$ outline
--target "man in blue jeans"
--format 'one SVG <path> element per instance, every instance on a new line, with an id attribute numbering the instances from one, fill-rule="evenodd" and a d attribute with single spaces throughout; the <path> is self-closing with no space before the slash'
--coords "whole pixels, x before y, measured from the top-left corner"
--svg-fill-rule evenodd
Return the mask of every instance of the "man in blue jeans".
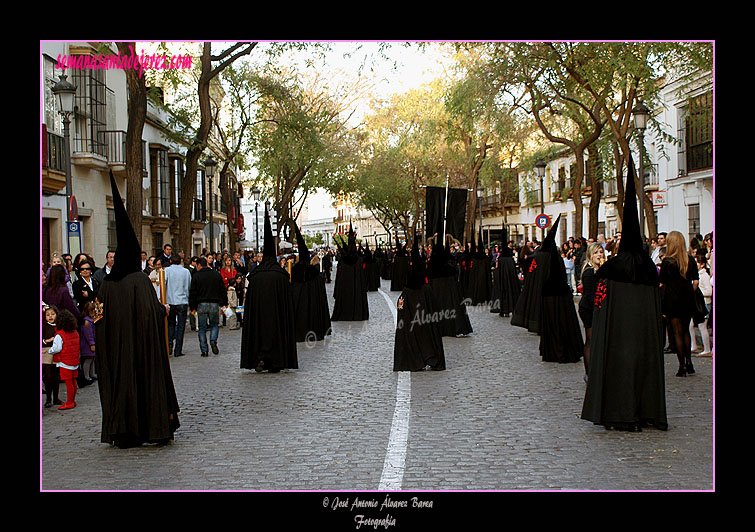
<path id="1" fill-rule="evenodd" d="M 207 332 L 208 321 L 210 328 L 210 346 L 214 354 L 218 354 L 217 344 L 219 329 L 219 312 L 221 306 L 227 306 L 227 294 L 222 277 L 219 272 L 208 266 L 205 257 L 198 257 L 197 262 L 197 270 L 192 277 L 189 295 L 189 309 L 197 311 L 197 325 L 201 356 L 208 357 Z"/>
<path id="2" fill-rule="evenodd" d="M 191 272 L 182 265 L 180 256 L 176 255 L 171 257 L 171 264 L 165 270 L 165 280 L 166 302 L 170 308 L 168 318 L 168 332 L 170 349 L 174 357 L 182 356 L 183 340 L 189 305 L 189 295 L 191 284 Z"/>

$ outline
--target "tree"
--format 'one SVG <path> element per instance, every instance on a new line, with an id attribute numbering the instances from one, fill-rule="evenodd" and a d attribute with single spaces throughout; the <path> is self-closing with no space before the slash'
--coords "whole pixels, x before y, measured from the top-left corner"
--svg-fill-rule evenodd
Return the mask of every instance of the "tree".
<path id="1" fill-rule="evenodd" d="M 355 137 L 345 125 L 354 100 L 364 88 L 358 83 L 333 88 L 317 75 L 304 79 L 295 73 L 268 73 L 256 77 L 257 87 L 261 95 L 253 128 L 253 151 L 258 177 L 255 181 L 265 190 L 278 214 L 279 227 L 290 226 L 293 222 L 293 212 L 298 210 L 310 192 L 320 187 L 334 195 L 342 188 L 356 162 Z"/>
<path id="2" fill-rule="evenodd" d="M 563 71 L 594 99 L 594 103 L 599 107 L 618 145 L 619 151 L 617 164 L 619 177 L 622 167 L 631 156 L 630 139 L 632 132 L 632 111 L 640 99 L 651 106 L 656 100 L 661 80 L 671 72 L 682 73 L 697 69 L 710 70 L 712 66 L 712 46 L 708 43 L 654 43 L 609 42 L 605 43 L 545 43 L 544 47 L 550 51 L 553 64 Z M 652 204 L 637 179 L 635 184 L 641 208 L 647 213 L 652 213 Z M 657 232 L 654 217 L 645 215 L 648 226 L 648 236 L 653 239 Z M 651 115 L 651 126 L 660 133 L 661 129 Z M 623 205 L 623 190 L 620 186 L 619 205 Z M 621 185 L 621 179 L 617 177 L 617 184 Z M 611 87 L 607 92 L 604 87 Z"/>
<path id="3" fill-rule="evenodd" d="M 132 225 L 136 230 L 140 243 L 142 239 L 142 186 L 144 162 L 144 156 L 142 148 L 142 136 L 146 117 L 147 105 L 147 92 L 145 78 L 135 69 L 124 69 L 128 90 L 128 125 L 126 133 L 126 182 L 127 212 Z M 135 42 L 116 42 L 120 54 L 136 56 Z"/>
<path id="4" fill-rule="evenodd" d="M 196 93 L 200 120 L 195 124 L 195 113 L 186 112 L 186 107 L 181 113 L 180 106 L 187 102 L 181 101 L 171 109 L 175 118 L 175 122 L 183 127 L 173 127 L 174 133 L 187 147 L 185 159 L 185 172 L 181 180 L 181 198 L 179 208 L 179 247 L 184 250 L 191 250 L 192 236 L 191 216 L 197 183 L 196 177 L 199 166 L 199 158 L 208 146 L 208 141 L 214 117 L 211 104 L 211 85 L 217 78 L 220 73 L 241 57 L 248 55 L 257 46 L 258 42 L 240 42 L 232 44 L 216 54 L 212 54 L 212 43 L 204 42 L 199 53 L 197 88 Z M 185 82 L 178 70 L 163 70 L 164 80 L 172 82 L 175 87 Z M 185 261 L 187 265 L 192 253 L 185 253 Z"/>

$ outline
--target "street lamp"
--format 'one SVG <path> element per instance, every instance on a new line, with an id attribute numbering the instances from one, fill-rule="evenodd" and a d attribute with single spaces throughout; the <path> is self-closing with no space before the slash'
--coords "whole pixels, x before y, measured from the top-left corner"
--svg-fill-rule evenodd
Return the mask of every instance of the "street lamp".
<path id="1" fill-rule="evenodd" d="M 544 214 L 544 178 L 547 165 L 541 158 L 535 163 L 535 170 L 540 182 L 540 191 L 541 205 L 540 214 Z M 544 228 L 541 228 L 541 243 L 544 239 Z"/>
<path id="2" fill-rule="evenodd" d="M 632 111 L 634 126 L 638 132 L 640 137 L 640 162 L 639 166 L 640 198 L 639 218 L 640 230 L 643 246 L 645 242 L 644 209 L 645 190 L 644 177 L 644 132 L 647 126 L 647 120 L 649 113 L 649 109 L 640 100 Z"/>
<path id="3" fill-rule="evenodd" d="M 482 232 L 482 225 L 483 223 L 482 218 L 481 201 L 483 196 L 484 190 L 483 186 L 478 186 L 476 190 L 477 197 L 478 201 L 478 207 L 480 219 L 480 228 L 479 233 L 481 236 Z M 475 239 L 473 235 L 473 240 Z"/>
<path id="4" fill-rule="evenodd" d="M 214 242 L 213 213 L 213 203 L 214 199 L 213 186 L 213 181 L 215 169 L 217 164 L 215 160 L 210 156 L 204 161 L 205 169 L 209 179 L 209 201 L 210 199 L 209 218 L 210 229 L 209 244 L 211 253 Z"/>
<path id="5" fill-rule="evenodd" d="M 255 224 L 256 246 L 256 250 L 259 254 L 259 234 L 258 211 L 258 204 L 261 192 L 258 188 L 255 187 L 252 192 L 255 203 Z"/>
<path id="6" fill-rule="evenodd" d="M 66 199 L 67 211 L 67 225 L 66 234 L 70 235 L 71 215 L 72 207 L 71 203 L 72 191 L 71 161 L 70 156 L 70 117 L 74 111 L 74 101 L 77 88 L 67 80 L 66 74 L 61 74 L 59 82 L 51 89 L 53 94 L 59 98 L 60 108 L 60 113 L 63 118 L 65 150 Z M 73 255 L 74 251 L 70 249 L 70 238 L 67 236 L 67 242 L 68 252 Z"/>

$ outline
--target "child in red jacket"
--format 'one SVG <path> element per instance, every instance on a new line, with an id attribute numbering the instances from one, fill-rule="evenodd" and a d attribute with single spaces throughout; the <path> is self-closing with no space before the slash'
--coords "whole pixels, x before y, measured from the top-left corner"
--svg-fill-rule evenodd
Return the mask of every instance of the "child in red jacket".
<path id="1" fill-rule="evenodd" d="M 77 329 L 77 320 L 70 311 L 60 310 L 57 317 L 57 333 L 54 338 L 52 347 L 49 349 L 49 353 L 54 355 L 53 359 L 60 371 L 60 380 L 65 383 L 67 392 L 66 402 L 60 406 L 59 411 L 76 407 L 75 398 L 77 386 L 76 381 L 78 373 L 80 349 L 80 341 Z"/>

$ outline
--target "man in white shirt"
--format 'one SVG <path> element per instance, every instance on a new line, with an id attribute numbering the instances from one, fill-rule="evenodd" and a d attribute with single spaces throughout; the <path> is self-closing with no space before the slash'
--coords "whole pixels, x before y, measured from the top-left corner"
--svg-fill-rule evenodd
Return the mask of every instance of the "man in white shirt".
<path id="1" fill-rule="evenodd" d="M 104 280 L 105 276 L 109 274 L 114 264 L 115 256 L 115 251 L 108 251 L 106 254 L 106 265 L 99 269 L 93 274 L 93 278 L 101 284 Z"/>

